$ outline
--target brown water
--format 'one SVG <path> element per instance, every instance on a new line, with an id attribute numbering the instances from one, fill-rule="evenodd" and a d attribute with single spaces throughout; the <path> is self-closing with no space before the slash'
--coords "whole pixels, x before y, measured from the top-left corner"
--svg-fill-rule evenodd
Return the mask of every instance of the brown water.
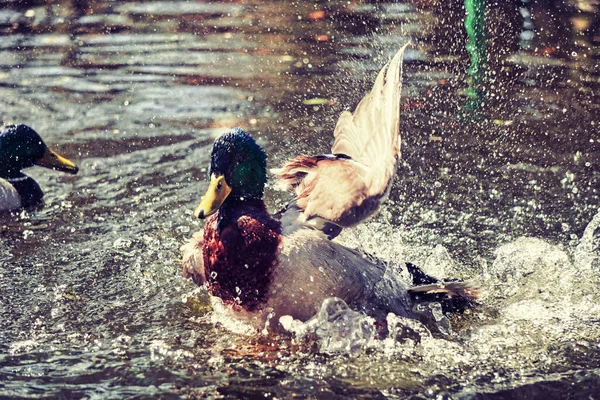
<path id="1" fill-rule="evenodd" d="M 580 1 L 577 8 L 557 2 L 508 1 L 487 11 L 489 68 L 486 95 L 479 110 L 464 109 L 468 59 L 461 2 L 426 1 L 386 2 L 241 2 L 0 1 L 0 122 L 28 124 L 42 134 L 46 142 L 80 165 L 77 177 L 36 169 L 27 171 L 47 193 L 44 209 L 0 218 L 0 397 L 23 398 L 265 397 L 354 398 L 597 398 L 600 388 L 600 290 L 600 173 L 599 92 L 600 24 L 593 2 Z M 252 338 L 236 335 L 212 323 L 206 295 L 181 277 L 178 247 L 201 224 L 190 216 L 203 191 L 212 140 L 228 127 L 239 126 L 251 132 L 267 150 L 271 167 L 300 152 L 327 152 L 338 113 L 355 106 L 389 56 L 409 39 L 414 43 L 405 56 L 402 122 L 403 158 L 390 201 L 375 220 L 341 235 L 342 243 L 362 248 L 382 258 L 412 261 L 434 275 L 467 278 L 487 288 L 482 307 L 453 321 L 455 336 L 421 338 L 421 343 L 379 342 L 351 354 L 315 351 L 280 338 Z M 266 203 L 274 210 L 290 198 L 269 187 Z M 324 105 L 306 105 L 309 99 L 327 99 Z"/>

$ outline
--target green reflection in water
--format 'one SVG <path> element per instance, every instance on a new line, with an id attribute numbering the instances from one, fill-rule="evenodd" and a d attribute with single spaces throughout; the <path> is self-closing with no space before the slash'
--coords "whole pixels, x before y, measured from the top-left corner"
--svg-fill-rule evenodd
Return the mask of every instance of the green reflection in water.
<path id="1" fill-rule="evenodd" d="M 468 37 L 466 48 L 470 56 L 470 66 L 467 72 L 468 76 L 467 79 L 468 87 L 466 91 L 468 98 L 465 104 L 465 108 L 469 110 L 475 110 L 483 105 L 485 72 L 486 72 L 487 62 L 485 19 L 486 5 L 484 0 L 465 0 L 465 8 L 466 12 L 465 25 Z"/>

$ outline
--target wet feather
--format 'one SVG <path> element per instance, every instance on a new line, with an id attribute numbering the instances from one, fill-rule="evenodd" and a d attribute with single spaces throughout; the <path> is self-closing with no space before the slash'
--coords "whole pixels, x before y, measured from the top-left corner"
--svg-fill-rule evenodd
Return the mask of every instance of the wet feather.
<path id="1" fill-rule="evenodd" d="M 280 186 L 296 193 L 295 203 L 296 208 L 290 208 L 290 212 L 302 212 L 302 217 L 285 219 L 299 223 L 305 223 L 316 218 L 344 227 L 354 226 L 374 214 L 382 203 L 387 199 L 392 183 L 400 153 L 400 139 L 399 135 L 402 62 L 405 45 L 379 73 L 371 91 L 360 102 L 353 113 L 346 111 L 341 114 L 334 131 L 335 140 L 331 149 L 332 155 L 309 156 L 300 155 L 288 162 L 281 168 L 271 170 L 282 182 Z"/>

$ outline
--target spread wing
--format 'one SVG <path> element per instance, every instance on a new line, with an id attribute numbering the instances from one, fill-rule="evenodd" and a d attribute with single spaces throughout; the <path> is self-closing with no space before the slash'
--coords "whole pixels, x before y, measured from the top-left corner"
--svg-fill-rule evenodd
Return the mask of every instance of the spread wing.
<path id="1" fill-rule="evenodd" d="M 379 73 L 372 89 L 360 102 L 353 113 L 346 111 L 341 114 L 334 131 L 335 140 L 331 150 L 333 154 L 345 154 L 368 168 L 365 179 L 368 184 L 371 195 L 382 194 L 395 173 L 395 166 L 400 153 L 400 140 L 399 136 L 402 60 L 404 51 L 408 45 L 404 45 L 396 54 L 390 63 L 383 67 Z"/>
<path id="2" fill-rule="evenodd" d="M 335 140 L 330 155 L 310 156 L 301 155 L 288 162 L 283 168 L 272 171 L 278 176 L 287 190 L 293 190 L 297 197 L 288 206 L 283 219 L 284 229 L 302 225 L 310 225 L 325 232 L 331 237 L 335 237 L 343 227 L 356 225 L 376 212 L 382 202 L 386 200 L 395 174 L 397 162 L 400 155 L 400 142 L 399 133 L 402 63 L 403 53 L 408 44 L 400 49 L 389 63 L 385 65 L 379 73 L 371 91 L 361 100 L 353 113 L 346 111 L 341 114 L 334 131 Z"/>

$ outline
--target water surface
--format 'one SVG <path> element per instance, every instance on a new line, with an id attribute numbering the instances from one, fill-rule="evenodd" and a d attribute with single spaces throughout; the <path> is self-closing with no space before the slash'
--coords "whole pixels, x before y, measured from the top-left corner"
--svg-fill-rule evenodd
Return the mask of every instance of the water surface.
<path id="1" fill-rule="evenodd" d="M 461 2 L 413 1 L 402 2 L 260 2 L 8 1 L 0 1 L 0 122 L 28 124 L 41 133 L 47 143 L 81 166 L 77 177 L 39 169 L 27 170 L 46 192 L 45 208 L 0 218 L 0 396 L 23 398 L 223 397 L 400 398 L 595 398 L 600 386 L 599 292 L 600 244 L 599 23 L 593 2 L 579 1 L 578 7 L 513 1 L 488 9 L 488 82 L 479 108 L 465 109 L 468 59 Z M 179 246 L 202 225 L 190 215 L 206 186 L 205 177 L 212 141 L 225 129 L 237 125 L 251 132 L 266 149 L 272 167 L 301 152 L 327 152 L 339 112 L 355 106 L 389 57 L 410 38 L 414 45 L 406 52 L 401 122 L 403 161 L 389 202 L 375 219 L 342 235 L 340 241 L 388 260 L 411 261 L 434 275 L 468 279 L 487 288 L 481 307 L 452 321 L 454 336 L 422 336 L 419 341 L 381 341 L 366 344 L 359 352 L 332 354 L 280 338 L 239 336 L 212 322 L 206 294 L 181 276 Z M 290 197 L 269 187 L 265 198 L 272 211 L 283 205 Z"/>

